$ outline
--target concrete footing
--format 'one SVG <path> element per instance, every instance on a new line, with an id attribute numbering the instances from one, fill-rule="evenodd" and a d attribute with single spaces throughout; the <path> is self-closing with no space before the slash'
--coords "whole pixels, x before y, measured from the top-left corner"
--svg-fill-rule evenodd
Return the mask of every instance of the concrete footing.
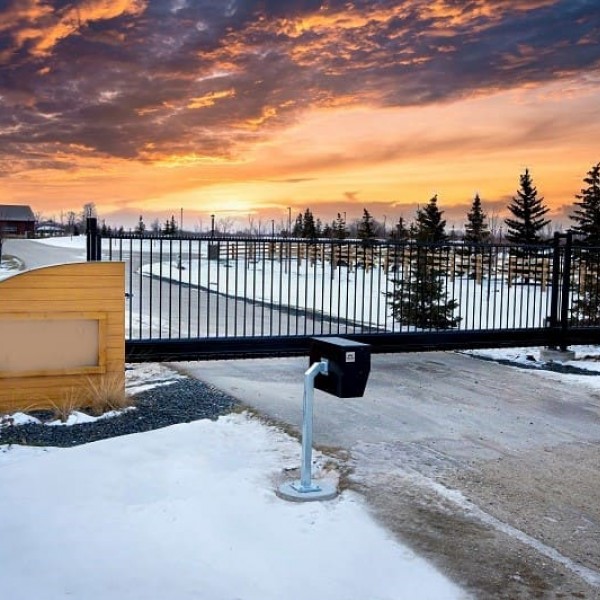
<path id="1" fill-rule="evenodd" d="M 337 486 L 333 481 L 321 480 L 313 484 L 308 490 L 303 490 L 300 482 L 286 483 L 280 486 L 276 491 L 277 496 L 288 501 L 299 502 L 305 502 L 331 500 L 337 497 L 338 493 Z"/>

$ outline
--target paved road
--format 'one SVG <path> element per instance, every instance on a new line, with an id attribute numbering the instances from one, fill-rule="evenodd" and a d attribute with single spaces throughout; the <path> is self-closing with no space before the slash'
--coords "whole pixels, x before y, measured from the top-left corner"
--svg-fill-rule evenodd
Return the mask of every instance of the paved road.
<path id="1" fill-rule="evenodd" d="M 350 472 L 347 484 L 361 491 L 378 516 L 389 528 L 481 598 L 600 598 L 600 394 L 590 389 L 528 371 L 482 361 L 456 353 L 427 353 L 407 355 L 376 355 L 364 399 L 340 399 L 315 391 L 315 444 L 336 452 Z M 302 375 L 307 366 L 305 359 L 274 359 L 231 362 L 181 363 L 177 367 L 231 394 L 274 421 L 298 430 L 301 422 Z"/>
<path id="2" fill-rule="evenodd" d="M 3 252 L 20 258 L 25 264 L 25 269 L 33 269 L 46 266 L 77 262 L 86 262 L 86 250 L 56 247 L 41 243 L 34 240 L 16 239 L 9 238 L 4 241 L 3 248 Z"/>

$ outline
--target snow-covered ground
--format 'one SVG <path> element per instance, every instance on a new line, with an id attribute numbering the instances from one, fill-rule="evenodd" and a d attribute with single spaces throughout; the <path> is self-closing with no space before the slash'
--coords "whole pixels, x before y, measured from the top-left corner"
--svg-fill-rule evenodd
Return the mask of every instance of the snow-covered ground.
<path id="1" fill-rule="evenodd" d="M 348 491 L 329 503 L 289 503 L 275 496 L 276 484 L 284 470 L 298 466 L 300 451 L 298 442 L 246 415 L 235 414 L 214 421 L 204 420 L 66 449 L 0 448 L 0 487 L 3 496 L 0 517 L 0 577 L 3 596 L 12 600 L 83 598 L 87 600 L 117 600 L 167 598 L 175 600 L 193 599 L 298 600 L 310 597 L 330 600 L 403 599 L 450 600 L 467 596 L 423 560 L 398 543 L 373 521 L 357 496 Z"/>
<path id="2" fill-rule="evenodd" d="M 21 261 L 17 258 L 12 256 L 3 256 L 3 257 L 0 263 L 0 281 L 18 273 L 23 269 L 23 265 Z"/>
<path id="3" fill-rule="evenodd" d="M 81 235 L 77 236 L 65 236 L 42 238 L 36 238 L 36 242 L 50 246 L 63 248 L 84 249 L 86 248 L 86 241 L 87 239 L 85 235 Z"/>

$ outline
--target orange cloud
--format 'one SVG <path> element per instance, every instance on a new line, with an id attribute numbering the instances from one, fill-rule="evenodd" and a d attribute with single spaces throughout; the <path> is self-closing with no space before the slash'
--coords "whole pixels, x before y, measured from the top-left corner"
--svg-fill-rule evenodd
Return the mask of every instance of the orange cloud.
<path id="1" fill-rule="evenodd" d="M 219 99 L 235 97 L 235 90 L 233 89 L 216 92 L 211 92 L 202 96 L 191 98 L 187 106 L 188 109 L 198 109 L 213 106 Z"/>
<path id="2" fill-rule="evenodd" d="M 0 59 L 5 61 L 16 51 L 30 43 L 29 52 L 35 56 L 45 56 L 51 53 L 56 44 L 66 38 L 77 33 L 81 29 L 93 22 L 111 19 L 125 15 L 138 15 L 144 12 L 147 5 L 147 0 L 85 0 L 75 6 L 71 6 L 64 10 L 57 11 L 45 4 L 40 0 L 27 0 L 24 4 L 4 15 L 0 30 L 13 31 L 13 36 L 14 47 L 0 54 Z"/>

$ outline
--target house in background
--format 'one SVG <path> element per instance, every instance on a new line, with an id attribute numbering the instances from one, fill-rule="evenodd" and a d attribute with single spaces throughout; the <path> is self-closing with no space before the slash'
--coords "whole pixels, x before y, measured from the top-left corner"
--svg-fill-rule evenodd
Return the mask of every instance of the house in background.
<path id="1" fill-rule="evenodd" d="M 7 237 L 33 237 L 35 229 L 35 218 L 31 207 L 27 205 L 4 205 L 0 204 L 0 235 Z"/>
<path id="2" fill-rule="evenodd" d="M 61 236 L 66 234 L 66 227 L 52 220 L 37 222 L 35 232 L 36 230 L 36 237 L 44 237 Z"/>

